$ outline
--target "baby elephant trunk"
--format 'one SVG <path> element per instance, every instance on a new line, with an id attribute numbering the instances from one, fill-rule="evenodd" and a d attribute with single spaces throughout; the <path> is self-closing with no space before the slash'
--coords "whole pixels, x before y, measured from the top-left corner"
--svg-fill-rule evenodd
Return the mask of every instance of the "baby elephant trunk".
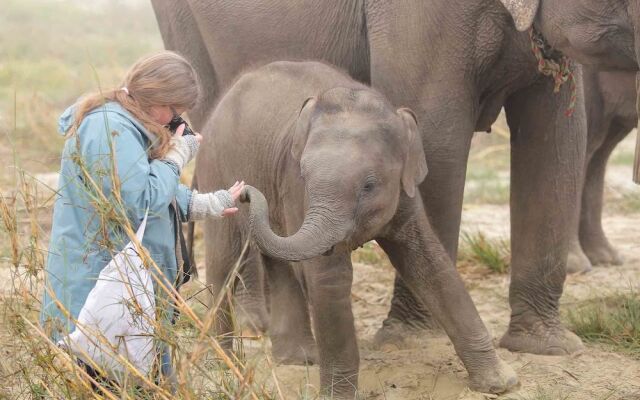
<path id="1" fill-rule="evenodd" d="M 313 200 L 305 216 L 304 221 L 296 233 L 288 237 L 281 237 L 274 233 L 270 226 L 267 200 L 261 192 L 254 187 L 246 186 L 240 198 L 240 202 L 250 202 L 250 213 L 249 220 L 252 238 L 264 254 L 273 258 L 289 261 L 300 261 L 316 257 L 330 252 L 336 244 L 344 240 L 351 230 L 350 219 L 330 212 L 326 207 L 314 206 Z"/>

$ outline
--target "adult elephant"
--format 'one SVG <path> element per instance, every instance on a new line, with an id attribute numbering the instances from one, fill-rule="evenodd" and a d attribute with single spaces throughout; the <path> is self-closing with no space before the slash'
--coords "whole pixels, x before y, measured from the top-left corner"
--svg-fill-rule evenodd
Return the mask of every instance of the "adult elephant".
<path id="1" fill-rule="evenodd" d="M 635 73 L 623 71 L 601 71 L 593 67 L 585 67 L 583 75 L 588 132 L 585 181 L 583 190 L 578 234 L 580 245 L 593 265 L 607 264 L 614 265 L 622 264 L 622 258 L 608 240 L 602 226 L 603 195 L 606 166 L 609 158 L 616 145 L 629 134 L 636 125 L 638 119 L 636 107 Z"/>
<path id="2" fill-rule="evenodd" d="M 554 82 L 538 73 L 539 62 L 532 52 L 530 35 L 522 32 L 536 22 L 537 29 L 564 49 L 573 49 L 570 39 L 566 44 L 556 31 L 571 31 L 576 25 L 550 25 L 554 10 L 581 16 L 598 11 L 591 6 L 598 1 L 524 0 L 330 0 L 318 1 L 250 0 L 191 0 L 184 2 L 154 0 L 154 6 L 166 47 L 184 53 L 213 83 L 206 86 L 211 90 L 223 91 L 243 68 L 282 59 L 322 59 L 346 69 L 354 78 L 378 88 L 395 106 L 407 105 L 417 113 L 430 173 L 420 189 L 429 220 L 451 258 L 456 256 L 467 158 L 473 131 L 489 129 L 504 105 L 512 134 L 512 276 L 509 299 L 512 311 L 510 326 L 500 344 L 512 350 L 544 354 L 568 354 L 583 347 L 579 339 L 560 324 L 558 310 L 573 227 L 577 226 L 577 208 L 584 162 L 586 129 L 580 68 L 572 67 L 577 89 L 565 84 L 554 94 Z M 405 328 L 429 326 L 429 314 L 398 277 L 390 312 L 377 337 L 382 340 L 400 341 Z M 604 13 L 595 16 L 594 22 L 621 29 L 630 44 L 633 40 L 630 18 Z M 203 116 L 217 93 L 211 93 L 195 113 Z M 573 247 L 572 263 L 588 262 L 578 246 Z M 550 61 L 562 61 L 557 52 L 537 52 Z M 564 112 L 572 106 L 572 99 L 576 99 L 573 116 L 567 117 Z M 627 49 L 621 50 L 620 63 L 625 64 Z M 580 45 L 575 52 L 586 52 Z"/>

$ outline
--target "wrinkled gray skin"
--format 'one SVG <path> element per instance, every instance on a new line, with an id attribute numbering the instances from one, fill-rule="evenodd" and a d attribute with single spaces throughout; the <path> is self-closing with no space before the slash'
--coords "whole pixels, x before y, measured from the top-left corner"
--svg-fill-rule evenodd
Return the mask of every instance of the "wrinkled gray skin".
<path id="1" fill-rule="evenodd" d="M 509 298 L 512 311 L 510 325 L 500 344 L 510 350 L 542 354 L 568 354 L 583 348 L 579 338 L 564 328 L 559 320 L 558 305 L 565 279 L 567 256 L 578 218 L 578 205 L 586 145 L 586 128 L 580 68 L 576 67 L 578 98 L 575 114 L 568 118 L 564 114 L 570 103 L 570 89 L 567 84 L 555 95 L 552 80 L 537 73 L 537 61 L 531 51 L 529 36 L 516 30 L 513 15 L 524 29 L 532 18 L 521 18 L 516 8 L 511 16 L 502 2 L 497 0 L 367 0 L 286 1 L 282 0 L 192 0 L 178 5 L 167 0 L 155 0 L 154 5 L 166 47 L 186 53 L 197 65 L 210 63 L 214 71 L 216 83 L 211 90 L 223 90 L 243 68 L 280 59 L 322 59 L 342 67 L 353 77 L 378 89 L 397 107 L 408 106 L 416 112 L 430 172 L 419 188 L 425 210 L 433 228 L 451 259 L 456 259 L 467 159 L 473 131 L 489 130 L 504 105 L 512 134 L 511 212 L 512 225 L 512 275 Z M 433 325 L 427 309 L 415 299 L 399 276 L 396 281 L 390 313 L 376 337 L 379 343 L 390 342 L 401 345 L 408 331 Z M 198 44 L 192 43 L 196 35 L 191 33 L 185 46 L 184 30 L 196 30 L 201 40 Z M 392 255 L 400 244 L 380 242 L 385 251 Z M 190 21 L 176 19 L 189 9 L 193 12 Z M 392 258 L 394 265 L 401 270 L 407 260 Z M 183 8 L 178 14 L 169 12 L 172 7 Z"/>
<path id="2" fill-rule="evenodd" d="M 209 172 L 198 175 L 198 183 L 203 192 L 227 186 L 241 176 L 255 187 L 247 190 L 243 200 L 250 200 L 250 211 L 242 210 L 235 218 L 205 222 L 207 278 L 216 298 L 235 261 L 240 257 L 241 245 L 251 232 L 257 247 L 251 249 L 248 263 L 261 263 L 267 272 L 270 291 L 270 332 L 276 357 L 298 357 L 301 352 L 313 359 L 315 351 L 309 316 L 310 309 L 317 345 L 322 391 L 338 398 L 353 398 L 357 387 L 359 358 L 350 299 L 352 278 L 351 251 L 374 237 L 386 248 L 398 272 L 414 295 L 427 305 L 447 332 L 469 372 L 471 388 L 500 393 L 517 382 L 515 373 L 497 357 L 491 340 L 453 264 L 430 227 L 417 186 L 425 178 L 427 167 L 415 116 L 407 109 L 396 109 L 381 95 L 328 65 L 315 62 L 276 62 L 243 75 L 223 97 L 202 130 L 207 137 L 200 150 L 195 169 Z M 227 304 L 223 304 L 216 319 L 217 333 L 222 335 L 232 332 Z M 302 282 L 303 292 L 300 285 L 291 285 L 294 276 Z M 226 349 L 231 349 L 231 341 L 225 341 Z"/>
<path id="3" fill-rule="evenodd" d="M 543 33 L 549 44 L 558 49 L 568 56 L 584 65 L 613 70 L 638 71 L 638 61 L 640 57 L 640 0 L 503 0 L 506 5 L 512 9 L 514 13 L 522 15 L 522 25 L 518 27 L 524 30 L 532 22 Z M 534 10 L 533 15 L 526 10 Z"/>
<path id="4" fill-rule="evenodd" d="M 585 67 L 583 75 L 588 132 L 585 180 L 582 198 L 579 228 L 573 242 L 575 246 L 580 246 L 590 261 L 582 266 L 577 262 L 568 264 L 578 268 L 567 272 L 577 272 L 589 270 L 591 265 L 621 265 L 623 260 L 620 255 L 609 242 L 603 230 L 602 223 L 603 193 L 606 164 L 615 146 L 630 133 L 637 123 L 635 79 L 635 73 L 620 71 L 599 71 L 592 67 Z"/>
<path id="5" fill-rule="evenodd" d="M 606 162 L 615 145 L 637 124 L 637 108 L 640 103 L 640 94 L 635 91 L 634 73 L 638 71 L 640 59 L 640 0 L 504 0 L 505 5 L 516 15 L 521 15 L 516 20 L 519 29 L 524 30 L 533 22 L 534 26 L 543 33 L 549 44 L 575 60 L 588 67 L 585 76 L 585 91 L 589 130 L 585 187 L 583 191 L 579 233 L 572 241 L 567 271 L 573 272 L 589 270 L 592 264 L 619 264 L 623 261 L 606 239 L 601 225 L 602 191 Z M 602 73 L 599 77 L 596 69 L 615 70 L 620 72 Z M 630 71 L 626 75 L 620 71 Z M 582 247 L 586 257 L 580 251 Z"/>

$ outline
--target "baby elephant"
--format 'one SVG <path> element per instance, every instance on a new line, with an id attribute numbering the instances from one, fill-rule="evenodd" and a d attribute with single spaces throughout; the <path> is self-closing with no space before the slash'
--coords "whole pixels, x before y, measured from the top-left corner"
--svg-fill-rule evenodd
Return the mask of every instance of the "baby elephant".
<path id="1" fill-rule="evenodd" d="M 427 305 L 451 339 L 469 374 L 471 388 L 485 392 L 503 392 L 518 382 L 514 371 L 497 356 L 490 336 L 482 322 L 455 268 L 431 228 L 416 187 L 426 176 L 427 165 L 414 114 L 408 108 L 394 109 L 382 95 L 332 67 L 318 62 L 275 62 L 243 75 L 223 97 L 203 129 L 207 137 L 200 151 L 196 167 L 200 189 L 205 191 L 231 184 L 241 178 L 252 185 L 242 195 L 251 205 L 233 218 L 208 222 L 205 227 L 207 279 L 217 297 L 228 274 L 240 257 L 245 241 L 251 237 L 253 243 L 244 262 L 246 267 L 262 266 L 267 270 L 270 313 L 269 330 L 276 359 L 291 349 L 307 351 L 312 357 L 315 349 L 310 320 L 313 324 L 318 355 L 322 392 L 338 398 L 354 398 L 358 379 L 359 357 L 350 298 L 352 275 L 350 252 L 371 239 L 377 240 L 411 291 Z M 233 327 L 228 317 L 229 305 L 225 302 L 218 311 L 215 324 L 218 334 L 230 333 Z M 231 342 L 222 342 L 230 350 Z"/>

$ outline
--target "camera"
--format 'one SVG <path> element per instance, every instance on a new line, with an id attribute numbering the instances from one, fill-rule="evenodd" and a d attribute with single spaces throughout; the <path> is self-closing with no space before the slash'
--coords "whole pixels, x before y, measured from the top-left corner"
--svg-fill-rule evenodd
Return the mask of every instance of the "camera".
<path id="1" fill-rule="evenodd" d="M 166 127 L 173 133 L 175 133 L 178 127 L 182 124 L 186 125 L 183 132 L 183 136 L 191 135 L 195 135 L 193 131 L 187 123 L 183 118 L 177 115 L 176 114 Z"/>

